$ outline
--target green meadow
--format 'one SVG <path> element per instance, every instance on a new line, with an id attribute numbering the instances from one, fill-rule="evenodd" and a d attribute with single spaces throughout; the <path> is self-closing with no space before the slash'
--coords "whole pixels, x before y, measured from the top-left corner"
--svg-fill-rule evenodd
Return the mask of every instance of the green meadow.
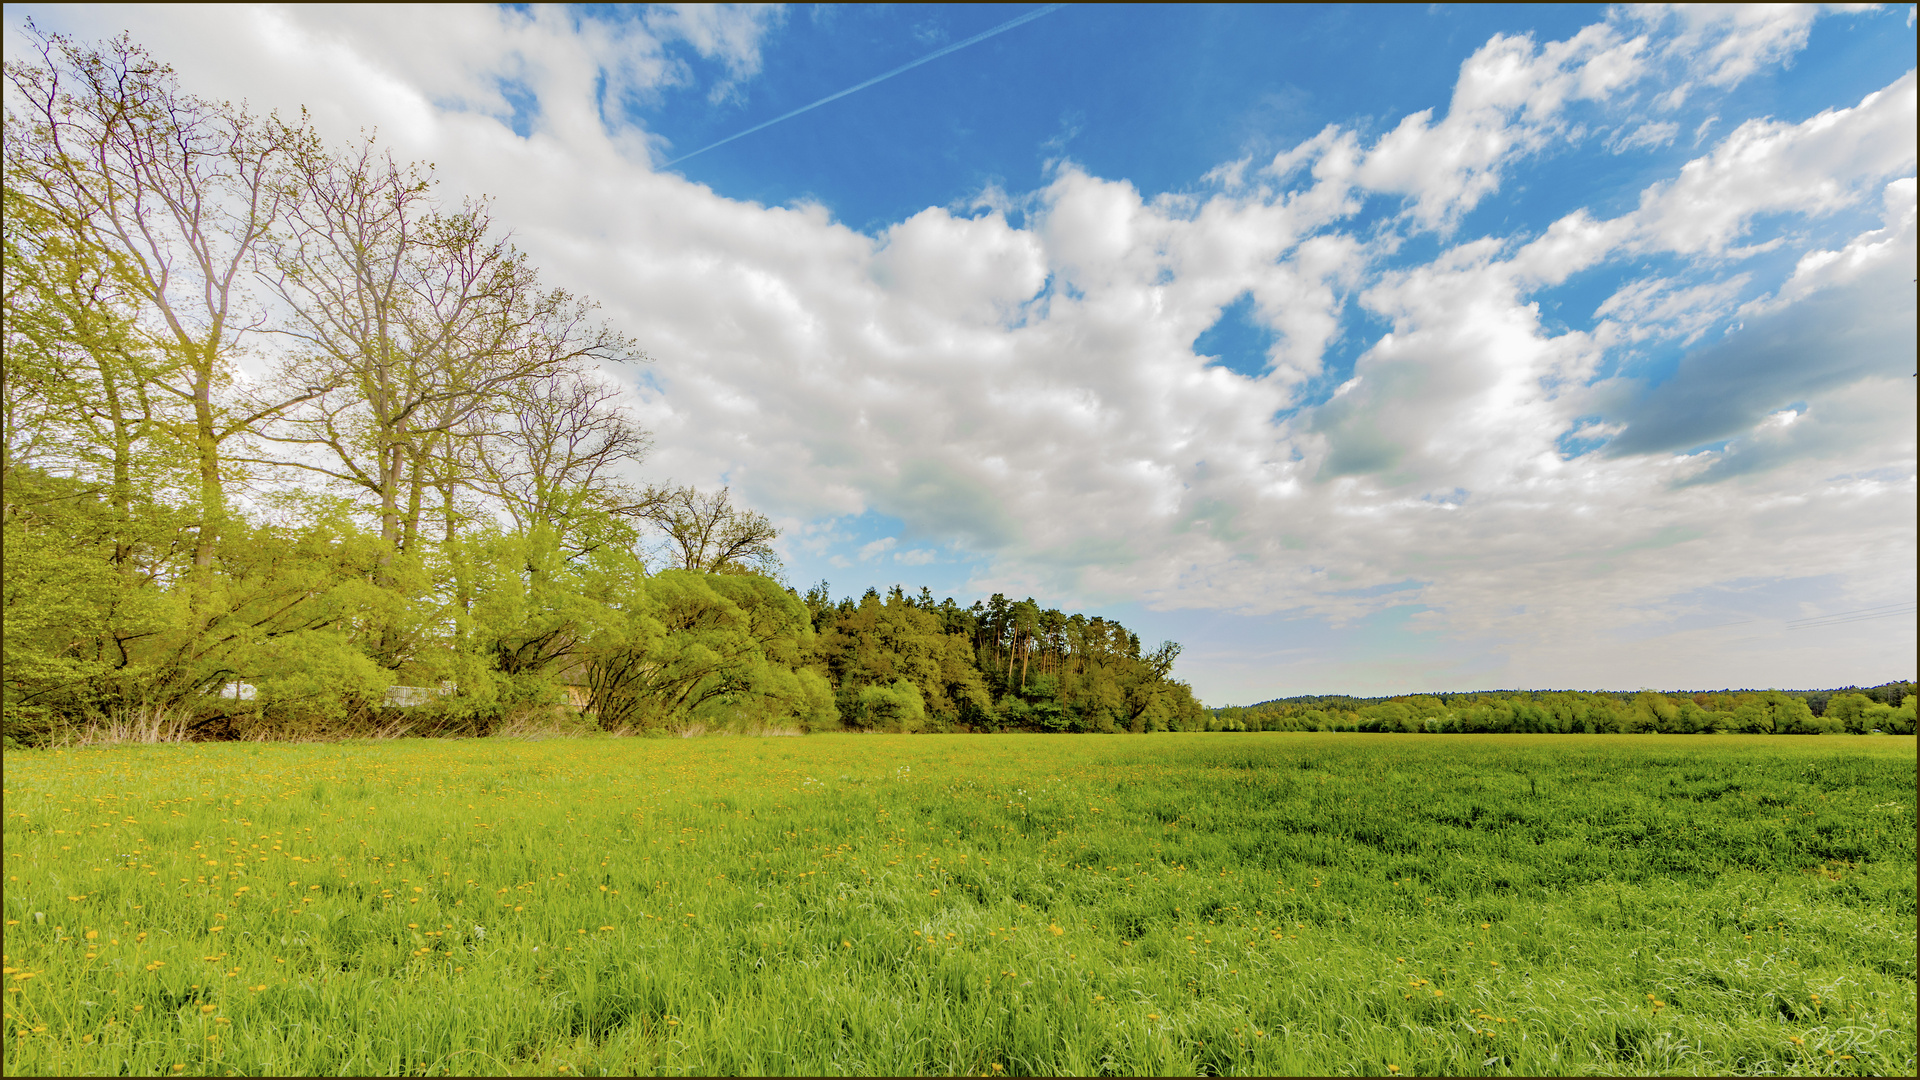
<path id="1" fill-rule="evenodd" d="M 1889 737 L 1308 735 L 850 736 L 750 739 L 408 740 L 346 744 L 189 744 L 7 753 L 5 788 L 5 1073 L 179 1075 L 778 1073 L 927 1074 L 1913 1074 L 1915 1070 L 1915 740 Z"/>

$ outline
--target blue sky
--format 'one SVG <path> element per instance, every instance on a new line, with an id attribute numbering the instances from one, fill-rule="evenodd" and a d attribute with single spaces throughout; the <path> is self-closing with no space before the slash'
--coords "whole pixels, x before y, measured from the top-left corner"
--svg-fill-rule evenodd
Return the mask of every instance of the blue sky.
<path id="1" fill-rule="evenodd" d="M 1067 7 L 894 79 L 883 87 L 675 167 L 681 174 L 731 196 L 778 204 L 818 198 L 856 228 L 881 229 L 930 205 L 966 204 L 988 185 L 1024 192 L 1044 186 L 1051 163 L 1067 155 L 1095 175 L 1126 178 L 1145 193 L 1193 190 L 1216 164 L 1250 153 L 1267 156 L 1310 137 L 1329 121 L 1389 121 L 1446 99 L 1462 56 L 1496 32 L 1574 30 L 1592 18 L 1592 10 L 1544 8 L 1520 23 L 1499 8 L 1444 8 L 1395 20 L 1364 9 L 1234 5 L 1199 7 Z M 794 10 L 762 52 L 764 68 L 750 90 L 715 104 L 696 84 L 632 106 L 678 155 L 814 101 L 859 80 L 1001 23 L 1017 8 L 969 5 Z M 1468 41 L 1467 47 L 1435 51 L 1434 34 Z M 724 78 L 724 63 L 703 63 L 707 82 Z"/>
<path id="2" fill-rule="evenodd" d="M 644 373 L 614 372 L 658 442 L 649 477 L 723 484 L 780 522 L 790 578 L 848 594 L 897 583 L 967 600 L 998 591 L 1110 615 L 1187 647 L 1179 671 L 1214 705 L 1303 692 L 1375 693 L 1475 687 L 1833 685 L 1914 674 L 1914 32 L 1912 8 L 1068 6 L 689 159 L 676 159 L 1000 24 L 1033 7 L 8 8 L 9 48 L 23 18 L 96 37 L 128 29 L 204 94 L 311 113 L 333 138 L 372 128 L 404 153 L 433 160 L 448 194 L 484 194 L 551 280 L 594 297 L 656 357 Z M 1892 616 L 1815 624 L 1805 620 L 1891 606 Z"/>

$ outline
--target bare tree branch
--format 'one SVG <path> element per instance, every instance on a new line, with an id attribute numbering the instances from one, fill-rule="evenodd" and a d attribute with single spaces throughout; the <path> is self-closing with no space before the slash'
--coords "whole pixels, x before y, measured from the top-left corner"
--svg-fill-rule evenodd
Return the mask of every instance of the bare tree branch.
<path id="1" fill-rule="evenodd" d="M 781 563 L 771 545 L 779 533 L 765 516 L 731 505 L 729 488 L 707 496 L 692 487 L 668 490 L 645 516 L 665 537 L 664 555 L 672 567 L 712 573 L 778 573 Z"/>

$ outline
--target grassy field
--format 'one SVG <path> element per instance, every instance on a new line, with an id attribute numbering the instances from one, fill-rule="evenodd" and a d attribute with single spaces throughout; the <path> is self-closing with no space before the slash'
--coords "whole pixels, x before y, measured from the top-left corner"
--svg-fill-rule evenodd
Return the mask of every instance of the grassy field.
<path id="1" fill-rule="evenodd" d="M 1273 735 L 814 737 L 801 739 L 404 741 L 348 745 L 209 744 L 7 754 L 5 790 L 6 1074 L 966 1073 L 970 1074 L 1913 1073 L 1915 1069 L 1915 740 L 1855 737 Z"/>

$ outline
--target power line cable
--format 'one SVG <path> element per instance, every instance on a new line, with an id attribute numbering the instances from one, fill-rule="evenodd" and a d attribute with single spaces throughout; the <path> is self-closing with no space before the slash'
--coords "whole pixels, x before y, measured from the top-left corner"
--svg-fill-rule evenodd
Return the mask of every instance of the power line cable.
<path id="1" fill-rule="evenodd" d="M 1833 616 L 1804 620 L 1788 624 L 1787 630 L 1813 629 L 1892 617 L 1912 615 L 1916 613 L 1916 607 L 1910 604 L 1894 610 L 1885 610 L 1870 614 L 1847 614 L 1846 617 Z"/>
<path id="2" fill-rule="evenodd" d="M 1824 615 L 1808 617 L 1803 619 L 1791 620 L 1789 622 L 1805 622 L 1851 615 L 1884 611 L 1896 608 L 1911 608 L 1915 606 L 1915 601 L 1906 601 L 1861 609 L 1830 613 Z"/>

